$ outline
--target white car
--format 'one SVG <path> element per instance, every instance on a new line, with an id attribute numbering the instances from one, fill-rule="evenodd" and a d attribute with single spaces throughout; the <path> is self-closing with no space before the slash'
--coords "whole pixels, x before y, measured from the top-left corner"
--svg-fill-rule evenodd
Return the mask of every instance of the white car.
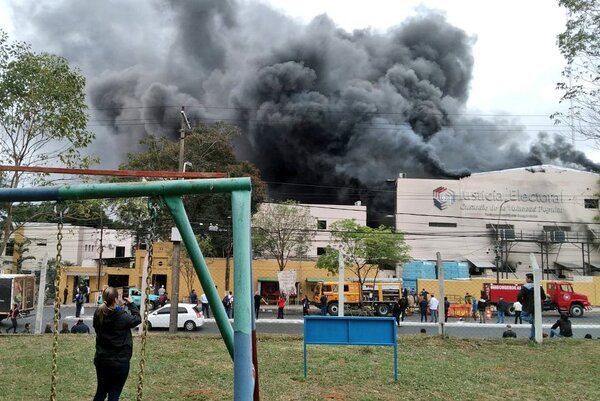
<path id="1" fill-rule="evenodd" d="M 178 303 L 178 311 L 177 328 L 183 328 L 187 331 L 193 331 L 204 324 L 204 318 L 201 311 L 201 307 L 194 304 L 184 303 Z M 169 328 L 170 316 L 170 304 L 166 304 L 165 306 L 160 308 L 148 314 L 148 318 L 149 328 Z"/>

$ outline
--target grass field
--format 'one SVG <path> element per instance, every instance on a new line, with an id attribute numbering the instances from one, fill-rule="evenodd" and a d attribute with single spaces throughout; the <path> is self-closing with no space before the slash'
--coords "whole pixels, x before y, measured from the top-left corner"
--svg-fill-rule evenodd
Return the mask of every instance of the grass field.
<path id="1" fill-rule="evenodd" d="M 303 344 L 300 336 L 259 335 L 259 364 L 261 399 L 265 401 L 276 400 L 328 400 L 389 401 L 402 399 L 421 400 L 600 400 L 600 340 L 557 340 L 538 345 L 523 341 L 443 339 L 431 336 L 404 336 L 399 338 L 399 382 L 395 383 L 393 377 L 393 349 L 389 347 L 348 347 L 308 346 L 308 379 L 303 378 Z M 144 400 L 156 401 L 229 400 L 233 398 L 233 366 L 220 337 L 159 333 L 149 336 L 144 387 Z M 52 336 L 1 335 L 0 340 L 0 400 L 48 400 L 50 387 Z M 58 394 L 59 401 L 89 400 L 93 397 L 96 382 L 93 362 L 95 336 L 60 335 Z M 136 400 L 139 342 L 136 338 L 131 372 L 121 400 Z"/>

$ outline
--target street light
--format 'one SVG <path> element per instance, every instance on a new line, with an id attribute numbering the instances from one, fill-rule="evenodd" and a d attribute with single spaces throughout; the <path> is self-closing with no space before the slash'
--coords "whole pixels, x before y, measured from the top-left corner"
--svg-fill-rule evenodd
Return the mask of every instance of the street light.
<path id="1" fill-rule="evenodd" d="M 511 201 L 512 200 L 509 199 L 505 200 L 501 203 L 499 208 L 498 219 L 496 227 L 497 234 L 495 250 L 495 261 L 497 277 L 497 284 L 499 284 L 500 280 L 500 273 L 499 262 L 500 258 L 499 254 L 500 242 L 500 220 L 501 216 L 502 208 L 505 204 Z"/>

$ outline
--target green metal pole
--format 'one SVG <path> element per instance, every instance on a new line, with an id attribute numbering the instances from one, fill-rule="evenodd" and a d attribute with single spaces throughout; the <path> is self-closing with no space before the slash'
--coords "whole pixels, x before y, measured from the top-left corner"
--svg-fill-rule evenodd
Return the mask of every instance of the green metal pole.
<path id="1" fill-rule="evenodd" d="M 201 251 L 195 237 L 184 207 L 182 199 L 178 197 L 165 196 L 163 198 L 177 226 L 204 291 L 206 294 L 216 322 L 231 357 L 234 358 L 234 336 L 233 329 L 228 319 L 226 312 L 211 276 Z"/>
<path id="2" fill-rule="evenodd" d="M 252 355 L 252 321 L 254 312 L 252 306 L 251 259 L 250 221 L 250 207 L 251 191 L 233 191 L 232 196 L 232 213 L 234 248 L 234 288 L 235 292 L 234 313 L 235 317 L 234 324 L 234 401 L 248 401 L 253 399 L 254 387 L 254 381 Z"/>

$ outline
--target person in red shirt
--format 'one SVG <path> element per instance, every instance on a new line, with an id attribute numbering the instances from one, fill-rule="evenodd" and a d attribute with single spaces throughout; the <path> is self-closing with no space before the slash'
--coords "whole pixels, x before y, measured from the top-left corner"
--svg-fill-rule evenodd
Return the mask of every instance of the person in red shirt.
<path id="1" fill-rule="evenodd" d="M 13 308 L 9 311 L 9 316 L 11 320 L 12 326 L 5 332 L 8 333 L 11 329 L 16 335 L 17 331 L 17 319 L 19 315 L 19 309 L 18 304 L 14 304 Z"/>
<path id="2" fill-rule="evenodd" d="M 280 293 L 278 300 L 278 314 L 277 319 L 284 319 L 285 297 L 281 294 Z"/>

